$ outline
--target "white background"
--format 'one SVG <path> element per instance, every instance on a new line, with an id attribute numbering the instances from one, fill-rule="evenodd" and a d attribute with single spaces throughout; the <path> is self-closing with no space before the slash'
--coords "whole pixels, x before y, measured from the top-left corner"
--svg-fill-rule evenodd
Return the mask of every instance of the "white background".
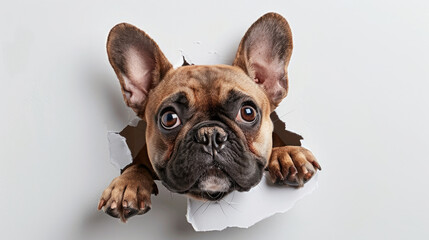
<path id="1" fill-rule="evenodd" d="M 429 239 L 428 172 L 429 98 L 429 4 L 425 1 L 257 1 L 219 1 L 23 1 L 2 1 L 0 12 L 1 139 L 0 144 L 0 239 L 266 239 Z M 287 18 L 293 31 L 295 47 L 290 66 L 290 94 L 279 108 L 279 115 L 298 114 L 309 130 L 304 136 L 321 162 L 323 170 L 319 175 L 319 188 L 311 195 L 302 200 L 290 211 L 265 220 L 248 229 L 228 229 L 222 232 L 196 233 L 185 220 L 186 198 L 164 192 L 153 198 L 153 208 L 147 215 L 135 217 L 125 225 L 95 209 L 101 192 L 118 172 L 108 161 L 106 130 L 119 130 L 133 115 L 123 104 L 118 82 L 107 60 L 105 45 L 107 35 L 111 27 L 120 22 L 129 22 L 143 29 L 155 39 L 172 63 L 180 59 L 180 48 L 197 64 L 231 63 L 242 34 L 256 19 L 268 11 L 276 11 Z"/>

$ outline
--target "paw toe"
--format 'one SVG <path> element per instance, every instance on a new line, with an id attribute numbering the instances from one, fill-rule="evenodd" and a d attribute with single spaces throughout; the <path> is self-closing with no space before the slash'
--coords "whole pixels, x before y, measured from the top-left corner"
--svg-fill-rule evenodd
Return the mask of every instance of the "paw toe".
<path id="1" fill-rule="evenodd" d="M 301 187 L 314 176 L 314 175 L 318 168 L 320 171 L 321 167 L 320 166 L 311 152 L 305 148 L 293 146 L 282 147 L 273 149 L 273 153 L 271 157 L 269 166 L 268 167 L 271 176 L 275 183 L 287 185 L 294 187 Z"/>
<path id="2" fill-rule="evenodd" d="M 123 209 L 123 214 L 125 219 L 127 219 L 138 214 L 139 212 L 139 210 L 135 208 L 129 207 L 127 207 Z"/>
<path id="3" fill-rule="evenodd" d="M 126 222 L 130 217 L 143 214 L 147 212 L 151 209 L 151 194 L 157 194 L 158 190 L 156 185 L 152 179 L 145 178 L 145 176 L 135 174 L 135 172 L 132 172 L 128 175 L 124 173 L 124 174 L 114 179 L 109 186 L 103 193 L 98 204 L 98 208 L 99 210 L 103 209 L 105 213 L 113 217 L 122 219 L 120 221 Z"/>
<path id="4" fill-rule="evenodd" d="M 120 217 L 120 212 L 117 205 L 115 201 L 113 201 L 111 205 L 107 206 L 105 209 L 105 213 L 113 217 L 118 218 Z"/>

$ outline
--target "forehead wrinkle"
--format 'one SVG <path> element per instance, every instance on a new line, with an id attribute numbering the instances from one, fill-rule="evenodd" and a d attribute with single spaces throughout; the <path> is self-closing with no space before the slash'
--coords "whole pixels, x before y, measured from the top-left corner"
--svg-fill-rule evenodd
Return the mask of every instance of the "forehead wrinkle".
<path id="1" fill-rule="evenodd" d="M 179 93 L 183 93 L 188 101 L 189 107 L 194 106 L 196 101 L 195 100 L 193 97 L 190 97 L 194 94 L 193 92 L 189 87 L 185 86 L 178 86 L 173 89 L 167 94 L 157 101 L 156 105 L 154 105 L 155 109 L 159 109 L 162 105 L 163 104 L 170 99 L 172 95 Z"/>
<path id="2" fill-rule="evenodd" d="M 190 78 L 187 83 L 183 83 L 183 87 L 187 88 L 187 93 L 192 96 L 192 98 L 195 104 L 194 107 L 198 108 L 202 110 L 207 110 L 214 104 L 218 101 L 218 97 L 220 93 L 220 87 L 215 84 L 216 79 L 207 77 L 207 76 L 196 78 Z"/>
<path id="3" fill-rule="evenodd" d="M 230 66 L 215 65 L 213 66 L 190 66 L 182 67 L 176 70 L 176 75 L 172 78 L 170 78 L 167 84 L 172 93 L 180 91 L 185 92 L 191 105 L 198 108 L 206 110 L 214 105 L 225 101 L 228 96 L 228 92 L 234 89 L 235 90 L 249 96 L 255 96 L 259 99 L 266 98 L 265 94 L 262 89 L 258 88 L 257 84 L 252 81 L 248 76 L 241 72 L 237 71 Z"/>

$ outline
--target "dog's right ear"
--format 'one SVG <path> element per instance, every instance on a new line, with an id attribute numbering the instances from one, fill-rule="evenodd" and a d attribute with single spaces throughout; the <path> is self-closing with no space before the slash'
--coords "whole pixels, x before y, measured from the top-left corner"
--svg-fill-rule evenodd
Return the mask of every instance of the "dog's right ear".
<path id="1" fill-rule="evenodd" d="M 110 62 L 120 82 L 124 100 L 128 106 L 132 108 L 138 115 L 143 115 L 147 97 L 150 90 L 158 84 L 172 67 L 172 66 L 161 51 L 158 46 L 146 33 L 134 26 L 126 23 L 121 23 L 112 28 L 109 34 L 107 42 L 107 51 Z"/>

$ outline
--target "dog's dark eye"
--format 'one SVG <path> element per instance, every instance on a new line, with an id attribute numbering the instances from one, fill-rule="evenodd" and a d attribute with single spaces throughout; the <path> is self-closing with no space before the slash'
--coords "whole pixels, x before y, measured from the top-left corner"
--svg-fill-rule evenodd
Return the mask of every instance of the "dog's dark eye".
<path id="1" fill-rule="evenodd" d="M 178 116 L 175 112 L 171 111 L 168 111 L 164 113 L 161 118 L 161 123 L 164 128 L 170 130 L 168 129 L 172 129 L 180 125 L 181 123 L 181 122 Z"/>
<path id="2" fill-rule="evenodd" d="M 256 118 L 256 111 L 253 107 L 246 105 L 242 107 L 237 115 L 237 120 L 240 121 L 249 122 L 253 122 Z"/>

